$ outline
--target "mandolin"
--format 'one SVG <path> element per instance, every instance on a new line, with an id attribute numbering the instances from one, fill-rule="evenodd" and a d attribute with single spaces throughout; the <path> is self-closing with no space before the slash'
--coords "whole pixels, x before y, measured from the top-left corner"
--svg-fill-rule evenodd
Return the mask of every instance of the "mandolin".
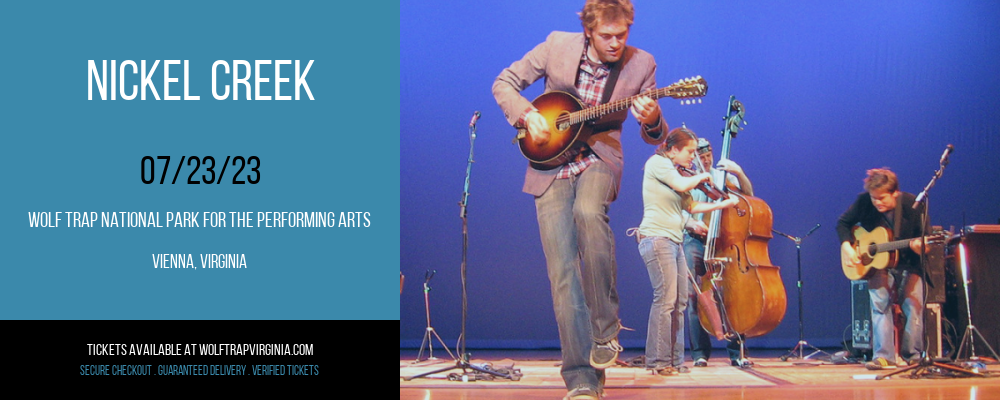
<path id="1" fill-rule="evenodd" d="M 700 76 L 684 79 L 664 88 L 652 89 L 643 93 L 593 107 L 585 108 L 579 99 L 565 92 L 557 91 L 546 93 L 536 98 L 532 104 L 549 124 L 550 138 L 546 143 L 536 144 L 531 140 L 526 128 L 520 128 L 515 139 L 523 155 L 531 162 L 552 168 L 557 167 L 569 161 L 565 154 L 575 143 L 584 141 L 592 134 L 587 123 L 608 114 L 628 109 L 638 97 L 647 96 L 655 100 L 664 97 L 688 100 L 705 96 L 707 92 L 707 82 Z"/>

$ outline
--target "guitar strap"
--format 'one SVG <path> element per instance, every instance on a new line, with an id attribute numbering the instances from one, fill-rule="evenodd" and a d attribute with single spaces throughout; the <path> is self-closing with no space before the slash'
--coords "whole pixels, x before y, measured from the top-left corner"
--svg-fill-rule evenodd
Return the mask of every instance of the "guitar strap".
<path id="1" fill-rule="evenodd" d="M 902 272 L 894 278 L 893 287 L 889 289 L 894 292 L 895 296 L 894 295 L 893 303 L 901 305 L 905 297 L 904 289 L 905 289 L 908 271 L 904 270 L 901 271 L 895 268 L 893 268 L 887 273 Z M 894 217 L 893 241 L 899 240 L 902 216 L 902 201 L 897 200 L 897 204 L 895 209 L 893 219 Z M 901 256 L 901 252 L 897 250 L 897 258 Z M 897 259 L 897 263 L 900 261 Z"/>
<path id="2" fill-rule="evenodd" d="M 902 201 L 897 200 L 897 204 L 894 213 L 894 223 L 893 236 L 893 240 L 898 240 L 900 235 L 901 221 L 903 219 L 902 212 L 903 214 L 902 207 Z"/>
<path id="3" fill-rule="evenodd" d="M 611 67 L 610 74 L 607 81 L 601 102 L 601 104 L 605 104 L 609 102 L 611 98 L 613 92 L 624 62 L 625 56 L 623 52 L 623 57 L 617 62 L 616 62 L 609 66 Z"/>
<path id="4" fill-rule="evenodd" d="M 609 65 L 610 72 L 606 82 L 604 92 L 600 104 L 605 104 L 609 102 L 613 92 L 621 70 L 626 58 L 629 55 L 627 46 L 624 50 L 623 55 L 617 62 Z M 584 53 L 582 57 L 586 58 L 588 49 L 591 44 L 589 38 L 587 38 L 584 45 Z M 579 72 L 574 85 L 579 85 Z"/>

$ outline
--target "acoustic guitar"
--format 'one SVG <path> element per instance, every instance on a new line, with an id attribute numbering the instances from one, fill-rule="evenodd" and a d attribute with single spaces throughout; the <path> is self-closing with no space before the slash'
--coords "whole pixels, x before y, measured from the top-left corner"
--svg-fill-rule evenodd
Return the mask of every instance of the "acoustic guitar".
<path id="1" fill-rule="evenodd" d="M 908 248 L 911 239 L 906 239 L 891 241 L 893 235 L 891 230 L 884 227 L 877 227 L 870 232 L 859 226 L 855 226 L 852 232 L 856 240 L 853 246 L 861 261 L 861 265 L 856 267 L 851 262 L 850 258 L 845 254 L 841 253 L 843 272 L 848 279 L 857 280 L 866 278 L 877 269 L 895 268 L 898 261 L 898 250 Z M 947 232 L 937 232 L 926 237 L 928 243 L 939 243 L 947 236 Z"/>
<path id="2" fill-rule="evenodd" d="M 520 128 L 515 139 L 518 143 L 522 154 L 532 162 L 550 168 L 557 167 L 569 161 L 564 155 L 577 141 L 584 141 L 592 134 L 587 123 L 608 114 L 628 109 L 638 97 L 647 96 L 655 100 L 664 97 L 686 100 L 690 105 L 691 99 L 702 97 L 707 93 L 707 82 L 700 76 L 681 80 L 667 87 L 655 89 L 633 96 L 593 107 L 585 108 L 579 99 L 565 92 L 557 91 L 546 93 L 536 98 L 532 103 L 549 124 L 550 137 L 547 142 L 539 144 L 534 143 L 529 136 L 526 128 Z"/>

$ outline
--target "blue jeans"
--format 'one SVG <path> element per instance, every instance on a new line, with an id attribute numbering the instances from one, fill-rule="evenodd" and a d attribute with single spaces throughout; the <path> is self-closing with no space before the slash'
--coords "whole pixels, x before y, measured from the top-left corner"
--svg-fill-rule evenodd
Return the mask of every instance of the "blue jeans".
<path id="1" fill-rule="evenodd" d="M 702 358 L 706 360 L 710 359 L 712 350 L 712 343 L 709 335 L 701 326 L 696 295 L 697 291 L 691 286 L 691 282 L 685 276 L 690 296 L 687 311 L 687 318 L 688 334 L 691 352 L 692 360 Z M 704 262 L 704 242 L 691 237 L 685 232 L 684 239 L 684 252 L 687 264 L 692 276 L 696 276 L 696 270 L 705 271 Z M 731 360 L 740 360 L 740 348 L 738 340 L 728 340 L 726 346 L 728 355 Z"/>
<path id="2" fill-rule="evenodd" d="M 545 193 L 535 199 L 541 241 L 545 256 L 562 352 L 561 374 L 569 391 L 583 386 L 598 390 L 603 389 L 604 372 L 593 368 L 589 361 L 591 348 L 595 342 L 606 342 L 617 337 L 620 326 L 618 315 L 619 300 L 616 288 L 616 268 L 614 238 L 609 224 L 608 209 L 616 194 L 616 181 L 609 167 L 602 161 L 591 165 L 579 175 L 566 179 L 556 179 Z"/>
<path id="3" fill-rule="evenodd" d="M 665 237 L 644 237 L 639 243 L 638 248 L 647 268 L 653 291 L 653 300 L 650 310 L 646 346 L 646 367 L 655 369 L 682 365 L 684 360 L 684 313 L 688 300 L 687 267 L 682 246 Z"/>
<path id="4" fill-rule="evenodd" d="M 896 292 L 901 294 L 901 310 L 905 319 L 905 325 L 901 332 L 899 355 L 905 359 L 915 356 L 919 356 L 924 349 L 923 336 L 923 284 L 919 273 L 913 272 L 902 273 L 898 270 L 876 270 L 868 280 L 872 312 L 873 336 L 873 358 L 881 357 L 891 362 L 895 361 L 896 350 L 894 345 L 893 328 L 892 299 L 897 296 L 890 290 L 896 281 L 902 279 L 902 287 Z"/>

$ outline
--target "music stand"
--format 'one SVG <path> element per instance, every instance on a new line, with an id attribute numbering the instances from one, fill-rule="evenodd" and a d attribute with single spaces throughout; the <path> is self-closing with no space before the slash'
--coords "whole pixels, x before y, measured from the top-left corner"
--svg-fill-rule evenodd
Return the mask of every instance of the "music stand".
<path id="1" fill-rule="evenodd" d="M 786 361 L 790 358 L 808 359 L 820 353 L 824 354 L 829 359 L 831 355 L 820 349 L 808 343 L 804 338 L 803 307 L 803 297 L 802 292 L 803 286 L 801 256 L 801 244 L 804 239 L 816 231 L 821 225 L 817 223 L 807 234 L 802 237 L 794 237 L 774 229 L 772 231 L 791 240 L 795 243 L 797 252 L 797 286 L 798 308 L 799 341 L 789 352 L 779 358 L 782 361 Z M 813 351 L 808 356 L 803 356 L 806 347 Z M 798 355 L 794 356 L 797 351 Z"/>
<path id="2" fill-rule="evenodd" d="M 425 360 L 437 360 L 437 358 L 433 356 L 433 340 L 432 335 L 436 338 L 453 360 L 457 359 L 431 325 L 429 307 L 429 293 L 430 289 L 429 282 L 431 278 L 435 275 L 436 271 L 430 270 L 425 271 L 425 281 L 423 285 L 426 315 L 426 328 L 422 343 L 416 359 L 413 363 L 414 364 L 424 361 L 421 358 L 426 344 L 429 351 L 429 357 Z"/>

